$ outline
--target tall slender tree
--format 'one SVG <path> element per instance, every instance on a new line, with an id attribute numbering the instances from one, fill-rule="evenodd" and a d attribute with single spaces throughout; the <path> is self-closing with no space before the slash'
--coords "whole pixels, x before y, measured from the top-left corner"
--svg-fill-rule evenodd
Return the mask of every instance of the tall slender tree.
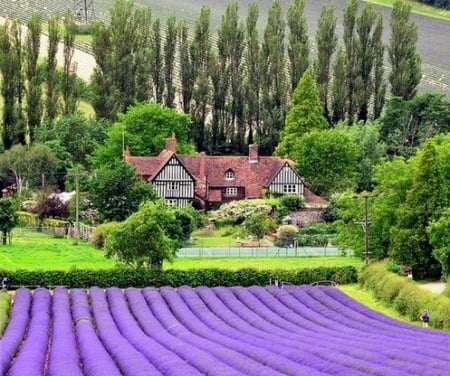
<path id="1" fill-rule="evenodd" d="M 154 91 L 154 95 L 156 103 L 163 104 L 164 82 L 164 73 L 162 44 L 161 29 L 160 20 L 158 17 L 152 24 L 152 40 L 153 52 L 152 71 Z"/>
<path id="2" fill-rule="evenodd" d="M 77 69 L 76 63 L 73 62 L 73 56 L 75 48 L 74 45 L 75 39 L 77 32 L 77 26 L 72 12 L 67 11 L 64 18 L 63 25 L 64 23 L 63 34 L 63 54 L 64 58 L 62 80 L 61 88 L 63 103 L 63 114 L 66 115 L 73 114 L 77 111 L 79 92 L 78 94 L 76 69 Z"/>
<path id="3" fill-rule="evenodd" d="M 175 64 L 177 41 L 177 28 L 176 19 L 174 16 L 170 16 L 166 22 L 166 29 L 164 49 L 164 70 L 165 92 L 164 102 L 166 107 L 173 108 L 175 99 L 176 91 L 174 82 L 175 76 Z"/>
<path id="4" fill-rule="evenodd" d="M 180 71 L 182 106 L 184 113 L 190 113 L 192 97 L 194 88 L 194 81 L 195 81 L 193 64 L 190 53 L 188 34 L 188 27 L 186 21 L 182 20 L 179 25 L 180 39 L 179 51 L 180 57 Z"/>
<path id="5" fill-rule="evenodd" d="M 257 27 L 257 23 L 259 16 L 259 9 L 257 4 L 254 3 L 249 5 L 248 10 L 248 14 L 246 20 L 246 33 L 245 37 L 246 41 L 245 58 L 245 67 L 246 71 L 245 78 L 245 86 L 244 90 L 245 94 L 245 114 L 248 130 L 248 142 L 249 144 L 253 143 L 254 130 L 259 128 L 260 124 L 260 69 L 259 60 L 260 52 L 259 35 Z"/>
<path id="6" fill-rule="evenodd" d="M 194 79 L 194 89 L 193 93 L 194 105 L 191 110 L 194 122 L 193 129 L 193 140 L 198 150 L 204 150 L 205 144 L 205 134 L 206 120 L 208 113 L 210 86 L 209 80 L 210 76 L 211 44 L 210 19 L 211 11 L 209 7 L 203 6 L 200 11 L 200 15 L 196 22 L 194 30 L 194 37 L 190 46 L 190 53 Z"/>
<path id="7" fill-rule="evenodd" d="M 388 47 L 389 59 L 391 66 L 391 72 L 389 76 L 389 81 L 391 85 L 391 95 L 398 96 L 406 100 L 413 98 L 417 92 L 417 87 L 419 84 L 422 76 L 421 59 L 417 51 L 417 27 L 414 22 L 410 19 L 411 11 L 411 6 L 399 0 L 394 3 L 394 5 L 391 16 L 391 35 Z"/>
<path id="8" fill-rule="evenodd" d="M 378 119 L 381 115 L 385 102 L 386 88 L 386 84 L 384 76 L 384 57 L 385 47 L 382 38 L 383 27 L 382 22 L 383 22 L 381 17 L 379 17 L 375 28 L 373 37 L 374 47 L 374 69 L 373 80 L 374 84 L 373 93 L 373 119 Z"/>
<path id="9" fill-rule="evenodd" d="M 34 132 L 40 125 L 42 113 L 41 88 L 40 79 L 38 75 L 38 62 L 42 24 L 42 21 L 40 13 L 33 13 L 29 19 L 27 24 L 26 47 L 26 65 L 25 69 L 27 81 L 27 109 L 28 127 L 29 141 L 34 140 Z"/>
<path id="10" fill-rule="evenodd" d="M 349 0 L 349 1 L 344 9 L 344 33 L 343 37 L 345 54 L 346 80 L 345 84 L 346 96 L 346 111 L 347 119 L 350 124 L 353 123 L 357 109 L 356 98 L 356 93 L 357 83 L 356 83 L 358 71 L 357 62 L 357 47 L 356 34 L 355 30 L 356 26 L 357 14 L 360 2 L 359 0 Z"/>
<path id="11" fill-rule="evenodd" d="M 46 95 L 45 107 L 46 111 L 45 116 L 48 122 L 52 122 L 55 118 L 57 114 L 57 108 L 58 94 L 56 82 L 56 71 L 57 61 L 56 56 L 58 48 L 58 44 L 60 39 L 59 20 L 56 14 L 48 20 L 48 38 L 47 61 Z"/>
<path id="12" fill-rule="evenodd" d="M 287 21 L 289 29 L 289 39 L 288 50 L 291 86 L 291 90 L 294 91 L 297 86 L 299 81 L 303 74 L 309 66 L 309 51 L 310 49 L 308 35 L 308 27 L 306 19 L 304 15 L 305 0 L 295 0 L 289 7 L 287 13 Z"/>
<path id="13" fill-rule="evenodd" d="M 317 56 L 314 66 L 315 75 L 321 101 L 322 101 L 324 109 L 324 115 L 330 123 L 329 103 L 328 99 L 329 93 L 330 73 L 331 69 L 332 57 L 336 49 L 337 44 L 336 27 L 336 17 L 334 11 L 334 6 L 329 5 L 322 8 L 320 17 L 318 23 L 318 28 L 316 34 Z"/>
<path id="14" fill-rule="evenodd" d="M 152 96 L 152 87 L 151 78 L 153 66 L 152 30 L 151 28 L 152 17 L 150 8 L 143 7 L 135 9 L 134 17 L 136 24 L 136 44 L 134 48 L 134 76 L 136 88 L 135 97 L 138 102 L 148 101 Z"/>
<path id="15" fill-rule="evenodd" d="M 284 126 L 287 103 L 287 85 L 285 53 L 285 25 L 282 8 L 280 0 L 275 0 L 269 10 L 268 17 L 268 21 L 264 33 L 264 37 L 261 49 L 261 57 L 260 62 L 261 72 L 261 101 L 262 105 L 260 126 L 257 130 L 257 140 L 262 154 L 271 155 L 279 141 L 279 135 Z"/>
<path id="16" fill-rule="evenodd" d="M 341 46 L 339 46 L 338 49 L 333 67 L 334 79 L 332 85 L 332 101 L 331 105 L 332 119 L 332 123 L 336 124 L 340 121 L 344 120 L 345 118 L 346 95 L 345 86 L 346 79 L 345 54 Z"/>

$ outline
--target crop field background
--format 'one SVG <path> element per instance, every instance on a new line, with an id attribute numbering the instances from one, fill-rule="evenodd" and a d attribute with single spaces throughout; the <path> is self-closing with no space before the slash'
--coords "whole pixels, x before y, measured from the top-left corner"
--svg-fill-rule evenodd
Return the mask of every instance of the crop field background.
<path id="1" fill-rule="evenodd" d="M 59 288 L 51 292 L 45 289 L 29 290 L 21 288 L 16 293 L 9 324 L 1 340 L 0 375 L 184 375 L 309 375 L 447 375 L 450 356 L 447 345 L 450 340 L 449 333 L 409 325 L 389 318 L 364 307 L 333 287 L 287 286 L 283 289 L 273 286 L 268 287 L 198 288 L 125 289 L 111 288 L 105 290 L 93 287 L 89 290 Z"/>
<path id="2" fill-rule="evenodd" d="M 423 60 L 423 78 L 419 90 L 423 92 L 437 92 L 442 93 L 450 97 L 450 20 L 433 18 L 414 13 L 413 18 L 417 25 L 419 35 L 418 48 Z M 208 5 L 211 10 L 211 22 L 214 29 L 219 23 L 229 1 L 205 0 L 201 1 L 193 0 L 136 0 L 135 5 L 140 6 L 149 6 L 155 15 L 163 20 L 170 15 L 174 15 L 179 19 L 183 19 L 192 24 L 197 19 L 201 5 Z M 31 12 L 38 10 L 46 16 L 55 12 L 62 14 L 69 8 L 73 8 L 75 1 L 53 0 L 18 0 L 14 1 L 0 0 L 0 16 L 6 17 L 26 19 Z M 335 5 L 337 18 L 337 32 L 342 35 L 342 19 L 343 9 L 348 1 L 345 0 L 306 0 L 305 14 L 308 21 L 311 42 L 313 43 L 320 11 L 325 4 L 331 3 Z M 96 18 L 108 19 L 108 10 L 114 2 L 109 0 L 93 0 Z M 259 26 L 262 31 L 267 19 L 267 13 L 271 4 L 271 0 L 256 1 L 260 10 Z M 384 40 L 389 41 L 389 24 L 391 9 L 387 7 L 377 6 L 382 11 L 384 20 Z M 244 21 L 248 7 L 255 0 L 239 0 L 240 13 Z M 293 2 L 289 0 L 281 0 L 285 10 Z"/>

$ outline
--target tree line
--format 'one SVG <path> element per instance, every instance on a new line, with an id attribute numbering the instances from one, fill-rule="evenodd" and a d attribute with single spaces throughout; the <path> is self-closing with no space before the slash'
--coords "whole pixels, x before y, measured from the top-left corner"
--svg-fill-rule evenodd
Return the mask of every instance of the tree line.
<path id="1" fill-rule="evenodd" d="M 272 2 L 263 32 L 258 28 L 259 8 L 256 3 L 250 4 L 246 18 L 240 20 L 238 3 L 229 4 L 216 31 L 212 29 L 209 7 L 202 7 L 194 25 L 190 26 L 184 21 L 171 16 L 163 23 L 153 16 L 150 8 L 135 7 L 132 0 L 117 0 L 111 8 L 109 22 L 98 21 L 91 24 L 92 50 L 97 63 L 90 82 L 91 101 L 98 119 L 116 120 L 119 113 L 126 112 L 131 104 L 150 100 L 170 108 L 177 108 L 191 115 L 193 120 L 189 136 L 198 151 L 205 150 L 212 154 L 228 153 L 245 153 L 248 143 L 258 142 L 261 154 L 271 155 L 279 142 L 292 94 L 304 72 L 310 67 L 318 86 L 324 115 L 330 127 L 344 120 L 350 124 L 379 118 L 384 107 L 388 83 L 391 95 L 408 100 L 414 96 L 421 77 L 421 60 L 416 51 L 417 30 L 410 18 L 410 7 L 399 1 L 393 7 L 391 23 L 392 36 L 387 47 L 382 41 L 383 22 L 381 14 L 369 4 L 364 5 L 358 0 L 349 0 L 344 10 L 343 39 L 337 37 L 335 8 L 330 5 L 323 7 L 314 41 L 317 48 L 316 57 L 312 53 L 312 43 L 304 12 L 305 0 L 293 0 L 284 15 L 280 0 Z M 5 103 L 3 114 L 3 143 L 6 150 L 16 143 L 26 144 L 36 140 L 35 130 L 43 125 L 54 129 L 54 121 L 59 115 L 74 114 L 83 88 L 74 73 L 73 53 L 76 25 L 72 14 L 66 13 L 61 26 L 57 15 L 48 20 L 49 47 L 46 62 L 43 66 L 38 60 L 42 19 L 37 13 L 28 20 L 25 46 L 21 42 L 19 21 L 9 22 L 0 28 L 0 68 L 3 77 L 1 90 Z M 62 72 L 56 69 L 56 51 L 59 40 L 64 44 L 64 62 Z M 388 78 L 384 70 L 386 50 L 392 70 Z"/>

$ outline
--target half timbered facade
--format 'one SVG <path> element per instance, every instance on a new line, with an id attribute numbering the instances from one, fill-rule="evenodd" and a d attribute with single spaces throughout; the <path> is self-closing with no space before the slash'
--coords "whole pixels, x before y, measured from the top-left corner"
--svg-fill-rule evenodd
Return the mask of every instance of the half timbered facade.
<path id="1" fill-rule="evenodd" d="M 129 149 L 124 152 L 124 160 L 134 168 L 144 181 L 154 185 L 159 196 L 165 198 L 168 204 L 182 207 L 191 202 L 198 207 L 209 208 L 228 201 L 243 199 L 260 198 L 265 194 L 290 194 L 302 196 L 306 205 L 320 207 L 326 205 L 326 201 L 308 190 L 302 177 L 295 171 L 292 161 L 275 157 L 259 156 L 257 145 L 249 145 L 249 156 L 209 156 L 204 153 L 197 155 L 180 155 L 176 153 L 176 141 L 174 135 L 166 141 L 166 147 L 158 156 L 148 157 L 131 156 Z"/>

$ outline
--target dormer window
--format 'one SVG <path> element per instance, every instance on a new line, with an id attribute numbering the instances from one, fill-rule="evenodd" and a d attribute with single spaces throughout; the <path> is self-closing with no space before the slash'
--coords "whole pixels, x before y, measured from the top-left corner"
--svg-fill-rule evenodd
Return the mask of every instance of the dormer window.
<path id="1" fill-rule="evenodd" d="M 225 175 L 225 179 L 228 180 L 234 180 L 235 176 L 234 177 L 234 172 L 231 170 L 227 170 L 229 171 L 226 171 Z"/>

